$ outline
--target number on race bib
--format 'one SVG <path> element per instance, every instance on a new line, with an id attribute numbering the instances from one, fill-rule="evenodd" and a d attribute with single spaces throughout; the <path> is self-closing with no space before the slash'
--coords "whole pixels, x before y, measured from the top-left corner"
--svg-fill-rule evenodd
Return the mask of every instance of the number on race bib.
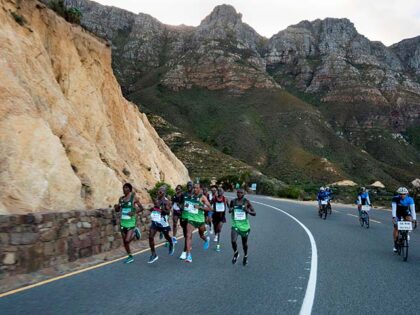
<path id="1" fill-rule="evenodd" d="M 124 209 L 123 207 L 122 212 L 121 219 L 124 220 L 130 220 L 131 218 L 131 216 L 127 215 L 131 212 L 131 208 L 126 208 Z"/>
<path id="2" fill-rule="evenodd" d="M 198 214 L 198 209 L 196 209 L 194 204 L 190 203 L 186 203 L 185 206 L 186 206 L 186 210 L 189 212 L 193 214 Z"/>
<path id="3" fill-rule="evenodd" d="M 240 210 L 235 210 L 234 213 L 234 220 L 235 220 L 239 221 L 246 220 L 246 213 L 244 211 Z"/>
<path id="4" fill-rule="evenodd" d="M 222 202 L 216 202 L 216 212 L 224 212 L 225 210 L 225 204 L 224 202 L 220 203 Z"/>
<path id="5" fill-rule="evenodd" d="M 412 229 L 412 222 L 408 221 L 399 221 L 398 224 L 398 230 L 403 231 L 411 231 Z"/>
<path id="6" fill-rule="evenodd" d="M 161 215 L 161 213 L 157 211 L 154 211 L 151 213 L 151 217 L 152 221 L 160 223 L 162 218 Z"/>

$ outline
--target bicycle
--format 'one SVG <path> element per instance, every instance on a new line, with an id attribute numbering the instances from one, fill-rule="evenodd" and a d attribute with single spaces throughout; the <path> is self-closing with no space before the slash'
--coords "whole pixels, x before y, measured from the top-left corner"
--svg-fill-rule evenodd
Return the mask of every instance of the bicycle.
<path id="1" fill-rule="evenodd" d="M 410 221 L 406 221 L 402 220 L 397 222 L 398 228 L 398 235 L 396 244 L 397 254 L 403 257 L 403 261 L 407 261 L 408 257 L 409 239 L 409 231 L 413 230 L 412 222 Z M 415 227 L 416 229 L 416 224 Z"/>
<path id="2" fill-rule="evenodd" d="M 328 201 L 325 200 L 321 200 L 321 209 L 319 211 L 319 217 L 324 219 L 325 220 L 327 216 L 328 208 L 327 210 Z"/>
<path id="3" fill-rule="evenodd" d="M 327 211 L 330 216 L 332 213 L 332 209 L 330 201 L 328 201 L 327 207 Z"/>
<path id="4" fill-rule="evenodd" d="M 359 221 L 362 228 L 365 224 L 367 229 L 368 229 L 370 225 L 369 216 L 370 206 L 368 205 L 362 205 L 360 211 Z"/>

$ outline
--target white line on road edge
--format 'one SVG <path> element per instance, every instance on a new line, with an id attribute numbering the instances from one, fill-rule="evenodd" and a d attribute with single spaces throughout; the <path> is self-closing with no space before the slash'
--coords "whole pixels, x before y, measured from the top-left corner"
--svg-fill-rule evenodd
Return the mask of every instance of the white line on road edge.
<path id="1" fill-rule="evenodd" d="M 304 229 L 308 236 L 310 240 L 311 246 L 311 267 L 307 286 L 302 306 L 299 315 L 307 315 L 311 314 L 315 296 L 317 277 L 317 267 L 318 261 L 317 248 L 315 240 L 310 230 L 301 222 L 296 218 L 287 212 L 276 207 L 270 205 L 255 201 L 252 202 L 258 204 L 269 207 L 281 212 L 294 220 Z"/>

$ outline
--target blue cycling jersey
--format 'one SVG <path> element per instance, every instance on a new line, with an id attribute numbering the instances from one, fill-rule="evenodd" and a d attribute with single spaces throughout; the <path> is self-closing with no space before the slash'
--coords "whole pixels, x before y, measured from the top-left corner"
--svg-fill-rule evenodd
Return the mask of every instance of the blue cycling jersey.
<path id="1" fill-rule="evenodd" d="M 328 192 L 324 191 L 320 191 L 319 193 L 318 191 L 317 199 L 318 201 L 323 200 L 331 199 L 330 198 L 330 194 Z"/>

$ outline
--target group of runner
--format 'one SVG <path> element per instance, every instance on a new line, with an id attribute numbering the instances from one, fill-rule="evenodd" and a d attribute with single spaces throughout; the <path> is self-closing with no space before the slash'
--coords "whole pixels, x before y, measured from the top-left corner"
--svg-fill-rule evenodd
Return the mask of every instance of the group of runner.
<path id="1" fill-rule="evenodd" d="M 169 248 L 169 255 L 174 255 L 175 247 L 177 243 L 178 222 L 180 226 L 184 237 L 184 247 L 180 259 L 186 262 L 192 263 L 193 231 L 197 229 L 205 250 L 209 249 L 211 240 L 210 235 L 214 234 L 215 250 L 221 252 L 220 236 L 228 212 L 231 216 L 231 243 L 233 251 L 232 263 L 236 265 L 239 255 L 237 240 L 241 236 L 244 255 L 243 260 L 244 267 L 248 262 L 248 238 L 250 231 L 249 215 L 254 217 L 256 213 L 252 205 L 245 196 L 244 190 L 240 188 L 236 190 L 237 197 L 229 203 L 221 187 L 213 186 L 209 190 L 198 183 L 188 182 L 184 193 L 182 186 L 178 185 L 175 190 L 175 195 L 170 199 L 167 195 L 166 186 L 160 187 L 157 193 L 157 197 L 153 200 L 153 206 L 150 210 L 149 242 L 151 253 L 148 263 L 155 263 L 159 258 L 155 249 L 155 236 L 159 233 L 161 239 L 165 238 Z M 128 255 L 123 263 L 132 263 L 134 259 L 129 245 L 135 238 L 140 239 L 140 231 L 137 225 L 137 214 L 145 210 L 133 191 L 132 185 L 126 182 L 123 186 L 123 195 L 114 207 L 115 211 L 120 213 L 121 217 L 120 224 L 123 243 Z M 172 230 L 169 220 L 172 213 Z M 171 238 L 171 229 L 173 233 Z"/>

